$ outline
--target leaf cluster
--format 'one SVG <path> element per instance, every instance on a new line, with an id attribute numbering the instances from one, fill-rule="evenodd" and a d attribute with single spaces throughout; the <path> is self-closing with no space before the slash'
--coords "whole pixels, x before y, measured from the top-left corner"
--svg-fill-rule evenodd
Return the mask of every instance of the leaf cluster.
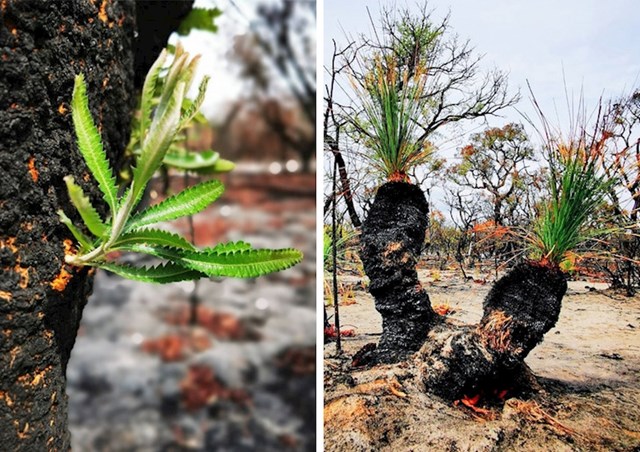
<path id="1" fill-rule="evenodd" d="M 62 210 L 58 212 L 62 222 L 67 226 L 78 242 L 78 253 L 66 255 L 66 262 L 72 265 L 104 268 L 126 278 L 150 282 L 162 283 L 216 276 L 253 277 L 288 268 L 301 260 L 302 254 L 296 249 L 258 250 L 243 241 L 218 245 L 211 248 L 197 249 L 184 238 L 176 234 L 151 227 L 158 223 L 172 220 L 202 211 L 223 193 L 224 187 L 219 181 L 213 180 L 202 182 L 140 212 L 135 211 L 149 182 L 164 160 L 176 136 L 196 113 L 204 97 L 207 79 L 200 84 L 198 96 L 185 111 L 185 96 L 193 80 L 198 58 L 192 58 L 180 49 L 169 66 L 159 96 L 155 96 L 159 76 L 168 55 L 164 50 L 145 78 L 141 100 L 138 130 L 140 148 L 130 185 L 120 196 L 104 150 L 99 132 L 90 114 L 84 77 L 81 73 L 76 77 L 72 101 L 72 116 L 79 150 L 97 183 L 110 210 L 110 218 L 101 217 L 81 188 L 70 175 L 65 178 L 70 199 L 84 223 L 84 228 L 74 224 Z M 142 253 L 164 260 L 165 264 L 155 267 L 137 267 L 115 263 L 108 256 L 115 251 Z"/>
<path id="2" fill-rule="evenodd" d="M 216 174 L 230 171 L 236 166 L 230 161 L 222 158 L 218 152 L 211 150 L 207 150 L 196 152 L 188 150 L 184 144 L 186 140 L 186 130 L 194 123 L 206 123 L 206 118 L 198 111 L 204 100 L 209 77 L 204 77 L 200 85 L 195 99 L 191 100 L 185 96 L 182 100 L 181 111 L 182 118 L 179 129 L 162 160 L 163 165 L 184 171 L 195 172 L 199 174 Z M 144 91 L 145 101 L 141 102 L 139 110 L 134 116 L 131 137 L 125 154 L 136 159 L 141 154 L 149 119 L 149 112 L 160 105 L 166 89 L 164 84 L 172 84 L 175 80 L 169 78 L 169 70 L 161 67 L 152 83 L 145 85 Z M 178 63 L 185 58 L 185 52 L 179 43 L 169 52 L 173 54 L 174 61 Z M 193 67 L 187 70 L 193 71 L 198 62 L 198 56 L 188 64 Z M 185 94 L 190 88 L 186 87 Z M 130 174 L 123 177 L 129 178 Z"/>
<path id="3" fill-rule="evenodd" d="M 372 67 L 366 75 L 360 86 L 354 86 L 362 102 L 364 115 L 356 120 L 356 127 L 368 136 L 367 145 L 371 151 L 368 157 L 377 171 L 389 180 L 406 180 L 409 172 L 412 168 L 431 161 L 434 149 L 427 140 L 416 140 L 417 120 L 427 101 L 422 97 L 426 76 L 425 70 L 418 68 L 410 78 L 408 72 L 399 72 L 395 64 L 395 60 L 378 55 L 374 60 Z"/>
<path id="4" fill-rule="evenodd" d="M 551 144 L 553 149 L 550 161 L 550 187 L 551 199 L 543 209 L 541 216 L 534 227 L 532 241 L 534 254 L 539 256 L 541 260 L 559 266 L 568 255 L 586 241 L 610 231 L 592 227 L 592 221 L 603 205 L 611 188 L 617 183 L 616 179 L 607 176 L 601 169 L 607 135 L 605 134 L 599 139 L 588 140 L 586 132 L 574 139 L 567 141 L 555 141 Z"/>

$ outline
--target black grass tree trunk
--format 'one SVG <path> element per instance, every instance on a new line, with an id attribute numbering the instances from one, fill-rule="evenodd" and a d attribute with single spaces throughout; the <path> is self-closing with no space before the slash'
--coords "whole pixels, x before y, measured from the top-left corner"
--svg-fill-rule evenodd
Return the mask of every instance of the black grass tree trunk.
<path id="1" fill-rule="evenodd" d="M 92 289 L 92 271 L 74 268 L 64 264 L 64 254 L 72 250 L 71 234 L 58 220 L 57 209 L 63 209 L 76 223 L 80 219 L 69 203 L 63 177 L 70 174 L 78 181 L 96 204 L 100 205 L 100 195 L 76 146 L 69 106 L 76 73 L 83 72 L 87 81 L 91 112 L 101 132 L 106 151 L 115 169 L 127 143 L 134 102 L 134 67 L 136 6 L 133 0 L 2 0 L 0 4 L 0 263 L 2 270 L 0 277 L 0 449 L 27 451 L 67 451 L 71 445 L 67 423 L 66 368 L 75 339 L 83 308 Z M 139 56 L 154 52 L 150 46 L 140 46 Z M 173 20 L 166 14 L 154 21 Z M 189 10 L 190 2 L 183 2 L 180 8 Z M 145 63 L 141 59 L 137 66 L 144 69 Z M 137 40 L 144 43 L 144 35 Z"/>
<path id="2" fill-rule="evenodd" d="M 369 292 L 375 297 L 375 305 L 383 320 L 383 332 L 376 353 L 376 361 L 381 362 L 397 362 L 419 349 L 424 342 L 436 316 L 431 307 L 428 296 L 418 281 L 416 267 L 423 245 L 428 224 L 428 204 L 422 191 L 418 186 L 402 182 L 389 182 L 379 188 L 374 201 L 363 224 L 361 240 L 362 244 L 361 256 L 365 272 L 370 280 Z"/>
<path id="3" fill-rule="evenodd" d="M 449 323 L 438 326 L 431 331 L 428 339 L 417 356 L 423 381 L 427 390 L 449 400 L 455 400 L 465 396 L 474 396 L 496 386 L 508 390 L 523 368 L 524 360 L 532 349 L 542 341 L 545 334 L 556 325 L 560 312 L 562 299 L 567 289 L 566 277 L 559 268 L 534 262 L 524 262 L 519 264 L 496 282 L 484 301 L 482 319 L 477 326 L 460 326 Z"/>

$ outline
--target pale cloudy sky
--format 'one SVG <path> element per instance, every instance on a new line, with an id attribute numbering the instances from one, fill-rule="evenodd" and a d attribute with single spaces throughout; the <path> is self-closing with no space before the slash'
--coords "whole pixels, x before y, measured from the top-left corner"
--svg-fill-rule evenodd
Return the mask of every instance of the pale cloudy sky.
<path id="1" fill-rule="evenodd" d="M 526 79 L 531 83 L 535 95 L 547 116 L 554 120 L 556 109 L 560 115 L 560 124 L 566 109 L 563 69 L 569 96 L 577 99 L 583 89 L 586 106 L 594 108 L 600 96 L 615 96 L 625 93 L 640 85 L 640 2 L 633 0 L 612 0 L 608 2 L 597 0 L 519 0 L 435 0 L 428 3 L 437 18 L 451 12 L 450 26 L 463 39 L 468 39 L 480 54 L 484 55 L 482 66 L 488 69 L 494 67 L 509 72 L 509 85 L 514 91 L 520 88 L 522 99 L 516 108 L 534 117 L 526 86 Z M 371 26 L 366 10 L 367 5 L 375 22 L 382 5 L 408 5 L 417 9 L 418 2 L 412 2 L 349 0 L 324 0 L 324 61 L 330 61 L 332 48 L 331 37 L 344 44 L 346 30 L 351 34 L 370 32 Z M 523 120 L 516 111 L 508 111 L 496 123 Z"/>

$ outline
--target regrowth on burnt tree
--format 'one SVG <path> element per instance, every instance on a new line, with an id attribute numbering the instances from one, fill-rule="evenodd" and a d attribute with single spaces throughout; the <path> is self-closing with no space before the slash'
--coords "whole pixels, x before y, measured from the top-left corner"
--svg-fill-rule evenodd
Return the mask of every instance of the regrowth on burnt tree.
<path id="1" fill-rule="evenodd" d="M 65 259 L 68 264 L 103 268 L 130 279 L 159 283 L 196 279 L 209 276 L 253 277 L 288 268 L 301 260 L 302 254 L 296 249 L 256 250 L 244 242 L 227 243 L 200 250 L 179 235 L 149 227 L 155 224 L 194 214 L 204 209 L 221 195 L 224 189 L 220 182 L 213 180 L 200 183 L 140 212 L 135 211 L 151 178 L 168 156 L 168 152 L 177 135 L 197 112 L 204 97 L 207 79 L 201 83 L 197 99 L 188 102 L 185 97 L 194 77 L 198 58 L 189 59 L 189 54 L 178 48 L 164 78 L 158 104 L 153 103 L 160 73 L 166 60 L 166 51 L 163 51 L 150 70 L 145 80 L 142 93 L 138 129 L 136 133 L 140 149 L 130 186 L 120 196 L 102 144 L 101 138 L 90 114 L 83 74 L 76 77 L 72 101 L 72 116 L 79 149 L 96 181 L 111 212 L 110 219 L 103 219 L 71 176 L 65 177 L 70 199 L 82 218 L 86 231 L 73 224 L 63 211 L 59 211 L 60 219 L 70 230 L 78 242 L 78 252 L 67 251 Z M 156 267 L 136 267 L 119 264 L 109 260 L 109 254 L 115 251 L 126 251 L 146 254 L 168 261 Z M 221 159 L 221 169 L 228 169 L 230 163 Z"/>
<path id="2" fill-rule="evenodd" d="M 376 353 L 379 362 L 394 362 L 402 359 L 420 348 L 437 317 L 431 307 L 428 295 L 418 280 L 416 266 L 422 251 L 429 214 L 429 207 L 422 189 L 409 182 L 411 176 L 425 176 L 443 164 L 437 157 L 432 139 L 435 132 L 448 124 L 490 115 L 514 102 L 516 98 L 508 98 L 504 74 L 496 72 L 479 81 L 477 63 L 467 43 L 461 43 L 450 31 L 447 19 L 436 23 L 425 9 L 416 17 L 407 10 L 395 12 L 383 11 L 380 34 L 376 34 L 376 43 L 363 38 L 349 67 L 358 102 L 357 114 L 351 120 L 355 138 L 366 150 L 365 157 L 386 183 L 379 188 L 363 224 L 361 256 L 365 271 L 371 282 L 369 287 L 383 320 L 383 332 Z"/>
<path id="3" fill-rule="evenodd" d="M 423 381 L 428 390 L 448 399 L 479 395 L 492 382 L 499 382 L 503 389 L 510 389 L 517 374 L 524 367 L 524 360 L 531 350 L 543 340 L 544 334 L 554 327 L 559 317 L 562 299 L 567 289 L 566 277 L 561 268 L 561 263 L 575 253 L 584 242 L 608 231 L 594 228 L 594 220 L 614 182 L 601 171 L 606 141 L 611 137 L 599 122 L 590 134 L 585 126 L 577 127 L 568 140 L 551 131 L 541 115 L 545 128 L 545 139 L 548 150 L 551 176 L 549 180 L 551 197 L 528 238 L 531 248 L 531 259 L 517 265 L 496 282 L 484 301 L 484 313 L 479 325 L 461 327 L 446 323 L 433 329 L 418 356 Z"/>
<path id="4" fill-rule="evenodd" d="M 428 103 L 422 96 L 427 80 L 427 70 L 423 67 L 417 67 L 411 77 L 408 72 L 398 68 L 393 58 L 376 55 L 373 61 L 371 70 L 365 75 L 361 85 L 354 84 L 354 88 L 362 101 L 364 116 L 355 120 L 356 127 L 366 137 L 365 141 L 369 151 L 366 155 L 370 163 L 383 179 L 391 181 L 409 182 L 408 174 L 410 170 L 429 161 L 434 150 L 430 143 L 416 140 L 415 135 L 418 128 L 415 120 Z"/>
<path id="5" fill-rule="evenodd" d="M 379 188 L 362 229 L 362 259 L 365 271 L 371 282 L 369 290 L 375 298 L 376 308 L 383 317 L 383 333 L 376 353 L 378 361 L 393 362 L 418 349 L 426 337 L 429 325 L 435 317 L 427 294 L 419 283 L 415 267 L 421 253 L 428 221 L 428 205 L 422 190 L 409 182 L 409 171 L 432 158 L 433 150 L 427 141 L 417 141 L 415 118 L 427 103 L 422 94 L 426 81 L 426 71 L 418 68 L 410 78 L 408 72 L 398 68 L 394 59 L 376 55 L 371 69 L 356 88 L 363 105 L 363 116 L 354 122 L 364 136 L 367 148 L 371 151 L 367 158 L 387 182 Z"/>

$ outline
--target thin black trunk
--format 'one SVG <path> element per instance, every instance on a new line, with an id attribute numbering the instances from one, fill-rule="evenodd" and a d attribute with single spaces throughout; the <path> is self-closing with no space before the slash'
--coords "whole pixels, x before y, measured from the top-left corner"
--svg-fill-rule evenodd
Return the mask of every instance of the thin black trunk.
<path id="1" fill-rule="evenodd" d="M 336 335 L 336 352 L 339 356 L 342 353 L 339 308 L 339 299 L 337 275 L 337 239 L 336 204 L 334 201 L 332 212 L 332 280 L 334 304 L 334 323 Z M 334 168 L 332 177 L 333 187 L 332 185 L 334 199 L 337 199 L 336 186 L 337 188 L 336 179 L 336 174 L 337 164 L 334 160 Z"/>
<path id="2" fill-rule="evenodd" d="M 370 280 L 369 292 L 374 296 L 376 308 L 383 318 L 383 331 L 376 354 L 378 362 L 398 362 L 420 348 L 436 318 L 435 314 L 431 307 L 428 296 L 418 280 L 416 269 L 423 245 L 428 224 L 428 204 L 422 191 L 416 185 L 400 182 L 389 182 L 379 188 L 374 201 L 363 224 L 361 256 L 365 272 Z"/>

